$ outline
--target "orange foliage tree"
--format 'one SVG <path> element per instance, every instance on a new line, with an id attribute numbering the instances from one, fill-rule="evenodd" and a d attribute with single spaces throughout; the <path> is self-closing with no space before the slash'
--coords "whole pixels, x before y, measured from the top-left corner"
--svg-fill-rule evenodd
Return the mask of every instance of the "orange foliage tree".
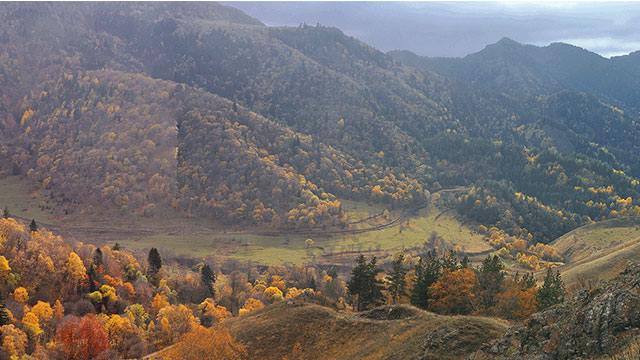
<path id="1" fill-rule="evenodd" d="M 430 307 L 436 312 L 448 314 L 468 314 L 472 312 L 475 299 L 474 289 L 477 282 L 476 274 L 472 269 L 466 268 L 462 268 L 454 271 L 446 270 L 444 272 L 438 281 L 431 285 L 430 290 L 433 300 Z"/>
<path id="2" fill-rule="evenodd" d="M 58 329 L 57 334 L 57 340 L 66 359 L 75 360 L 82 360 L 95 358 L 109 348 L 109 341 L 108 336 L 102 325 L 94 315 L 86 315 L 80 319 L 76 317 L 72 317 L 64 321 Z"/>
<path id="3" fill-rule="evenodd" d="M 538 303 L 536 298 L 537 288 L 522 289 L 515 286 L 509 286 L 505 291 L 498 294 L 497 296 L 495 308 L 496 315 L 505 318 L 515 320 L 525 319 L 535 312 L 537 311 L 537 305 Z"/>

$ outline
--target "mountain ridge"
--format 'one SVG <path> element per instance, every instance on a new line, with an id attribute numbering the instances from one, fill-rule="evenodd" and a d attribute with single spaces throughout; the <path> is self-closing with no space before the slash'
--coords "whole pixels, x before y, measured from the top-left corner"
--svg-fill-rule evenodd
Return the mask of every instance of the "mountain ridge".
<path id="1" fill-rule="evenodd" d="M 253 223 L 287 224 L 286 218 L 307 219 L 294 226 L 312 226 L 328 212 L 335 211 L 326 225 L 341 226 L 338 198 L 377 202 L 390 207 L 411 207 L 428 202 L 430 192 L 445 187 L 470 186 L 487 195 L 482 199 L 461 196 L 445 200 L 472 223 L 501 227 L 512 234 L 546 242 L 583 223 L 635 211 L 640 198 L 636 184 L 640 169 L 634 137 L 640 134 L 633 107 L 621 101 L 614 104 L 597 93 L 607 89 L 600 76 L 588 81 L 574 78 L 592 63 L 588 58 L 569 72 L 570 61 L 536 56 L 540 53 L 576 53 L 575 49 L 557 45 L 541 48 L 520 45 L 508 38 L 472 56 L 452 61 L 385 54 L 333 28 L 310 26 L 270 28 L 221 5 L 115 5 L 111 6 L 55 4 L 44 10 L 14 5 L 2 7 L 0 17 L 10 20 L 2 28 L 2 40 L 9 45 L 3 54 L 4 126 L 10 147 L 3 148 L 3 157 L 11 160 L 17 173 L 34 175 L 47 191 L 77 207 L 93 208 L 98 202 L 64 186 L 64 176 L 52 182 L 37 165 L 80 163 L 82 158 L 64 159 L 64 153 L 46 154 L 46 148 L 64 142 L 62 135 L 43 132 L 31 137 L 30 118 L 41 124 L 58 122 L 61 114 L 70 133 L 86 131 L 72 83 L 91 71 L 116 71 L 146 76 L 151 89 L 156 80 L 185 85 L 199 94 L 210 93 L 228 100 L 223 116 L 209 114 L 204 105 L 185 101 L 183 113 L 202 118 L 189 122 L 195 130 L 213 121 L 225 124 L 220 130 L 238 143 L 251 166 L 242 163 L 227 175 L 246 187 L 241 191 L 227 191 L 229 185 L 217 173 L 223 174 L 228 162 L 214 159 L 222 148 L 198 151 L 209 146 L 206 135 L 193 137 L 198 140 L 181 148 L 186 159 L 197 161 L 193 174 L 178 166 L 174 176 L 166 172 L 161 183 L 169 182 L 177 195 L 188 182 L 188 202 L 175 201 L 171 207 L 184 211 L 198 207 L 201 215 Z M 87 93 L 80 98 L 98 97 L 109 113 L 123 96 L 138 97 L 141 104 L 132 107 L 145 113 L 150 103 L 165 108 L 156 93 L 107 90 L 118 88 L 118 77 L 109 85 L 85 83 Z M 147 169 L 142 157 L 121 159 L 136 164 L 93 180 L 109 189 L 114 179 L 125 179 L 130 189 L 143 188 L 154 174 L 131 175 L 132 169 Z M 279 131 L 259 134 L 236 117 L 227 105 L 269 120 Z M 295 177 L 302 187 L 283 196 L 272 191 L 273 182 L 249 180 L 258 168 L 264 170 L 258 178 Z M 107 189 L 110 204 L 137 203 L 125 210 L 143 214 L 156 203 L 145 195 L 134 201 Z M 136 115 L 132 113 L 114 132 L 136 129 Z M 181 122 L 174 109 L 165 109 L 171 114 L 165 125 Z M 533 208 L 515 193 L 537 199 Z M 18 21 L 37 12 L 39 22 Z M 78 19 L 69 23 L 61 15 L 69 12 Z M 610 193 L 589 190 L 615 186 Z M 52 104 L 61 108 L 39 112 Z M 593 91 L 582 91 L 591 84 L 597 84 Z M 86 152 L 95 144 L 84 141 Z M 484 56 L 498 48 L 498 56 Z M 107 161 L 110 150 L 100 155 Z M 552 60 L 551 70 L 542 66 Z M 40 84 L 58 84 L 46 89 Z M 637 100 L 631 92 L 624 96 Z"/>

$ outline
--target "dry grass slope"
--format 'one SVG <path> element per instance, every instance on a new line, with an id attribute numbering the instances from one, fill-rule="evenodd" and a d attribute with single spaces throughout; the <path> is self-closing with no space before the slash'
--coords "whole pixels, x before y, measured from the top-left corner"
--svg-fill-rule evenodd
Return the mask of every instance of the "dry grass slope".
<path id="1" fill-rule="evenodd" d="M 327 308 L 311 304 L 291 304 L 281 303 L 243 317 L 231 319 L 228 325 L 233 334 L 248 347 L 249 357 L 253 359 L 280 360 L 284 354 L 291 354 L 294 344 L 299 343 L 303 351 L 302 358 L 310 360 L 319 359 L 327 360 L 336 359 L 463 359 L 479 348 L 481 344 L 501 336 L 507 328 L 507 322 L 489 318 L 465 316 L 442 316 L 420 310 L 410 306 L 393 307 L 391 320 L 386 320 L 378 314 L 367 313 L 362 315 L 337 312 Z M 391 308 L 383 308 L 383 313 Z"/>
<path id="2" fill-rule="evenodd" d="M 561 269 L 565 283 L 570 286 L 585 281 L 607 280 L 616 276 L 625 266 L 627 261 L 637 259 L 640 255 L 640 218 L 629 217 L 608 220 L 584 226 L 566 234 L 552 243 L 564 256 L 566 263 Z"/>

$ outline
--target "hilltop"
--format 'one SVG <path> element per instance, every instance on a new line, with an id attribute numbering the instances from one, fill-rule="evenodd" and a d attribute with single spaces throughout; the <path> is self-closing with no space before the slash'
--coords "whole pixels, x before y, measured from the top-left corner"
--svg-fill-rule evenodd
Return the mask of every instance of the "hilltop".
<path id="1" fill-rule="evenodd" d="M 387 307 L 378 310 L 383 313 L 400 312 L 399 318 L 395 317 L 389 319 L 377 317 L 368 318 L 367 314 L 341 313 L 317 305 L 300 303 L 301 304 L 279 304 L 251 314 L 245 317 L 234 318 L 228 324 L 230 331 L 248 346 L 250 357 L 264 359 L 280 359 L 283 354 L 290 354 L 295 344 L 299 344 L 303 352 L 297 356 L 307 359 L 464 359 L 482 344 L 501 336 L 505 331 L 508 324 L 504 321 L 481 317 L 463 316 L 450 317 L 434 314 L 409 306 Z"/>

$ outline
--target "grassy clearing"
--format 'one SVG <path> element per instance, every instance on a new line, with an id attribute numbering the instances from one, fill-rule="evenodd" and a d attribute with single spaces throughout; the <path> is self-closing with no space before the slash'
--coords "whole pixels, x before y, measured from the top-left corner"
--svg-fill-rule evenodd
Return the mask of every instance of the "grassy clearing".
<path id="1" fill-rule="evenodd" d="M 605 280 L 613 278 L 623 269 L 628 261 L 636 261 L 640 256 L 640 218 L 619 218 L 592 224 L 579 228 L 557 239 L 553 244 L 564 256 L 567 263 L 561 269 L 565 283 L 570 286 L 591 281 Z"/>
<path id="2" fill-rule="evenodd" d="M 613 278 L 625 269 L 627 262 L 632 261 L 636 262 L 640 257 L 640 238 L 635 240 L 613 248 L 609 252 L 596 254 L 586 259 L 575 263 L 571 263 L 561 268 L 563 279 L 568 286 L 572 286 L 591 283 L 601 280 L 608 280 Z"/>
<path id="3" fill-rule="evenodd" d="M 41 209 L 46 203 L 37 192 L 32 191 L 32 187 L 28 181 L 17 176 L 0 176 L 0 209 L 8 208 L 11 214 L 25 218 L 34 219 L 47 222 L 51 221 L 51 215 L 47 212 Z"/>
<path id="4" fill-rule="evenodd" d="M 588 225 L 577 229 L 557 239 L 553 244 L 566 258 L 572 262 L 580 261 L 602 251 L 605 251 L 634 239 L 640 237 L 640 219 L 636 218 L 618 218 L 604 221 Z"/>
<path id="5" fill-rule="evenodd" d="M 228 230 L 205 222 L 199 219 L 166 214 L 152 218 L 137 218 L 123 214 L 117 215 L 110 213 L 100 216 L 75 215 L 54 219 L 39 207 L 44 203 L 37 193 L 30 192 L 30 186 L 25 180 L 14 176 L 0 179 L 0 206 L 6 205 L 16 215 L 58 225 L 64 235 L 80 241 L 107 244 L 119 243 L 128 248 L 141 251 L 156 247 L 166 254 L 201 258 L 209 256 L 227 256 L 243 261 L 252 261 L 265 264 L 302 263 L 313 258 L 331 262 L 335 255 L 354 252 L 374 252 L 378 254 L 392 253 L 421 245 L 433 231 L 451 244 L 469 252 L 486 251 L 490 247 L 481 236 L 462 224 L 453 216 L 447 213 L 441 214 L 439 209 L 423 210 L 396 226 L 358 234 L 313 237 L 314 247 L 306 248 L 305 241 L 309 236 L 299 235 L 288 235 L 274 236 L 258 235 L 257 231 L 249 229 Z M 400 216 L 399 212 L 391 212 L 384 216 L 369 218 L 383 212 L 384 207 L 356 201 L 342 201 L 350 222 L 362 221 L 353 227 L 362 229 L 386 223 Z"/>
<path id="6" fill-rule="evenodd" d="M 397 226 L 359 234 L 313 238 L 314 246 L 308 249 L 304 243 L 308 236 L 296 235 L 266 236 L 246 231 L 227 232 L 218 228 L 205 226 L 195 219 L 185 218 L 139 219 L 134 221 L 130 218 L 125 219 L 111 218 L 107 221 L 94 221 L 90 224 L 98 227 L 74 232 L 78 239 L 91 239 L 96 242 L 111 243 L 117 242 L 131 249 L 143 250 L 156 247 L 169 254 L 194 257 L 227 256 L 243 261 L 252 261 L 265 264 L 302 263 L 315 257 L 324 261 L 332 261 L 333 256 L 348 252 L 362 252 L 391 253 L 421 245 L 433 231 L 450 243 L 470 252 L 477 252 L 487 250 L 489 246 L 480 235 L 463 225 L 452 215 L 444 214 L 436 219 L 440 211 L 436 209 L 430 211 L 423 211 Z M 382 209 L 365 204 L 351 202 L 348 215 L 354 219 L 362 219 L 380 213 Z M 365 228 L 388 221 L 388 219 L 379 218 L 369 222 L 360 223 L 356 227 Z M 142 229 L 143 233 L 129 233 L 123 229 Z M 104 231 L 102 227 L 113 229 L 120 228 L 124 231 Z M 398 214 L 390 214 L 388 218 L 392 218 Z M 73 223 L 77 227 L 83 224 Z"/>
<path id="7" fill-rule="evenodd" d="M 273 261 L 278 262 L 286 261 L 293 262 L 300 262 L 310 259 L 311 255 L 318 257 L 330 258 L 334 254 L 364 251 L 389 254 L 421 245 L 433 231 L 450 243 L 470 252 L 478 252 L 490 249 L 489 245 L 484 241 L 482 236 L 472 231 L 463 225 L 451 215 L 445 214 L 436 219 L 439 210 L 435 209 L 431 211 L 423 211 L 398 226 L 359 234 L 338 236 L 314 239 L 315 249 L 306 249 L 304 243 L 305 237 L 292 237 L 276 238 L 254 237 L 246 242 L 246 246 L 239 247 L 230 255 L 236 258 L 244 260 L 251 260 L 269 263 Z M 361 224 L 359 226 L 366 227 L 371 225 Z"/>

